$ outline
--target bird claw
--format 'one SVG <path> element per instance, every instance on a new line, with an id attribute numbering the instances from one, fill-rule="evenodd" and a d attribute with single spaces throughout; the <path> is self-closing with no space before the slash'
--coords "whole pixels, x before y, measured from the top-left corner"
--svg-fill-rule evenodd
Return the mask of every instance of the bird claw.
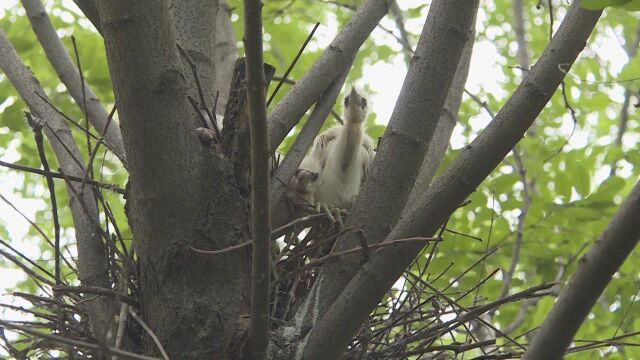
<path id="1" fill-rule="evenodd" d="M 327 204 L 316 202 L 315 209 L 317 213 L 324 213 L 331 223 L 338 226 L 338 229 L 342 229 L 344 225 L 340 209 L 336 207 L 329 208 Z"/>

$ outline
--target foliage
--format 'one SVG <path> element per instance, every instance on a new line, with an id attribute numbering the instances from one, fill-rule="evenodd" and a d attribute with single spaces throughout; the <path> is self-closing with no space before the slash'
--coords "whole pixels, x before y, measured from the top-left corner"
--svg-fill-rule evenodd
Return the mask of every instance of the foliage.
<path id="1" fill-rule="evenodd" d="M 567 74 L 563 91 L 558 91 L 536 121 L 535 127 L 519 144 L 531 201 L 525 219 L 520 217 L 526 197 L 514 156 L 509 156 L 470 198 L 471 203 L 457 211 L 448 223 L 444 238 L 425 272 L 430 248 L 421 255 L 408 271 L 430 282 L 439 289 L 452 285 L 446 294 L 454 297 L 473 287 L 496 268 L 507 269 L 511 263 L 519 221 L 524 221 L 520 255 L 509 293 L 514 293 L 542 283 L 566 279 L 576 269 L 576 260 L 597 237 L 640 175 L 640 123 L 636 107 L 630 107 L 622 143 L 616 143 L 625 93 L 637 93 L 640 70 L 640 59 L 632 49 L 639 23 L 633 14 L 621 9 L 608 9 L 578 62 Z M 359 1 L 344 1 L 348 6 L 340 6 L 328 1 L 289 1 L 265 2 L 265 61 L 276 65 L 278 76 L 283 74 L 316 21 L 322 23 L 317 34 L 290 75 L 291 80 L 299 79 L 353 12 L 349 6 L 356 6 Z M 495 49 L 491 78 L 469 88 L 495 114 L 518 86 L 527 69 L 518 69 L 510 0 L 496 0 L 481 3 L 475 56 L 486 56 L 481 49 Z M 637 252 L 627 260 L 578 333 L 576 339 L 603 339 L 640 330 L 640 312 L 632 308 L 640 282 L 636 265 L 640 260 Z M 66 46 L 72 51 L 69 35 L 76 36 L 85 76 L 108 109 L 114 103 L 102 40 L 80 15 L 57 2 L 49 6 L 51 16 Z M 6 9 L 0 25 L 59 109 L 81 124 L 84 117 L 57 78 L 32 32 L 22 9 Z M 16 153 L 20 156 L 15 162 L 33 167 L 40 166 L 33 137 L 23 118 L 24 104 L 5 77 L 0 74 L 0 159 Z M 454 132 L 453 148 L 448 152 L 441 169 L 459 153 L 462 145 L 470 142 L 490 120 L 487 109 L 467 95 L 459 112 L 459 124 Z M 348 81 L 367 84 L 367 77 L 386 75 L 365 73 L 365 64 L 402 60 L 397 44 L 388 39 L 369 39 L 361 50 Z M 539 56 L 549 40 L 550 22 L 549 9 L 526 1 L 526 31 L 532 62 Z M 21 198 L 49 201 L 43 177 L 21 172 L 23 181 L 13 183 L 13 189 L 0 189 L 0 194 L 18 193 Z M 124 188 L 128 175 L 113 155 L 101 151 L 94 167 L 97 177 Z M 622 359 L 640 358 L 640 347 L 604 347 L 569 355 L 569 359 L 601 358 Z M 544 299 L 525 309 L 527 316 L 510 336 L 518 337 L 541 323 L 552 304 L 552 299 Z M 481 285 L 475 294 L 462 299 L 463 306 L 471 306 L 481 299 L 495 300 L 503 284 L 503 273 L 499 272 Z M 25 241 L 36 241 L 44 259 L 51 259 L 51 248 L 32 227 L 25 239 L 11 238 L 11 224 L 0 221 L 0 238 L 15 244 Z M 127 245 L 131 237 L 121 196 L 105 190 L 104 195 L 113 212 Z M 517 317 L 521 302 L 504 305 L 495 312 L 495 324 L 503 329 Z M 583 1 L 584 6 L 595 8 L 611 6 L 640 10 L 640 0 Z M 63 229 L 63 243 L 73 247 L 72 219 L 67 208 L 62 207 L 60 214 Z M 426 15 L 427 6 L 409 7 L 400 0 L 407 22 L 420 23 Z M 51 238 L 53 231 L 49 207 L 35 212 L 35 220 Z M 238 0 L 230 2 L 237 38 L 241 39 L 242 6 Z M 375 138 L 382 136 L 385 121 L 374 114 L 368 120 L 370 134 Z M 455 278 L 493 247 L 499 249 L 460 279 Z M 19 283 L 14 290 L 37 293 L 38 289 L 31 278 Z M 630 58 L 625 66 L 606 53 L 612 49 Z M 564 1 L 553 13 L 554 30 L 564 13 Z M 61 182 L 56 188 L 59 203 L 66 204 L 68 199 Z M 478 79 L 485 69 L 471 67 L 471 78 Z M 280 149 L 285 153 L 296 135 L 290 135 Z M 69 268 L 63 269 L 70 283 L 77 280 Z M 78 144 L 86 142 L 80 131 L 74 131 Z M 40 265 L 52 272 L 52 261 L 41 261 Z M 289 88 L 286 84 L 274 100 L 275 104 Z M 1 203 L 2 214 L 14 211 Z M 14 171 L 0 168 L 0 177 Z M 414 45 L 419 34 L 414 32 L 410 38 Z M 9 262 L 1 259 L 3 268 L 10 268 Z M 49 150 L 46 155 L 53 161 L 55 155 Z M 335 123 L 330 116 L 325 128 Z M 296 133 L 304 123 L 304 118 L 296 128 Z"/>

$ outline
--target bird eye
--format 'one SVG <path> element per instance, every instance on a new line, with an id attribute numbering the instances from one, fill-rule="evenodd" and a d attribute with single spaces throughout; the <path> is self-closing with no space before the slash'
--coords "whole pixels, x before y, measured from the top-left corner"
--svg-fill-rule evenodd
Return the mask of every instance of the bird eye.
<path id="1" fill-rule="evenodd" d="M 367 106 L 367 100 L 364 98 L 362 98 L 362 100 L 361 105 L 363 109 Z"/>
<path id="2" fill-rule="evenodd" d="M 349 100 L 349 96 L 346 96 L 344 99 L 344 105 L 345 107 L 348 106 Z"/>

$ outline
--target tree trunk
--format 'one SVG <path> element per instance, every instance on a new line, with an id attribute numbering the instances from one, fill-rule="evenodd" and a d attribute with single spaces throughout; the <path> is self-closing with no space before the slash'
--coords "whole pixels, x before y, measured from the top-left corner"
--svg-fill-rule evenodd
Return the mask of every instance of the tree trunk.
<path id="1" fill-rule="evenodd" d="M 220 154 L 203 146 L 195 135 L 191 108 L 187 100 L 187 80 L 192 74 L 183 74 L 167 2 L 145 1 L 100 1 L 103 34 L 121 122 L 122 132 L 130 165 L 130 193 L 127 204 L 129 220 L 140 265 L 140 299 L 145 320 L 153 330 L 172 359 L 229 359 L 237 321 L 247 310 L 250 267 L 248 247 L 218 255 L 205 255 L 193 252 L 189 247 L 210 250 L 222 249 L 250 240 L 247 196 L 239 192 L 231 163 Z M 153 343 L 148 336 L 144 342 L 146 354 L 158 354 Z M 201 69 L 208 74 L 214 69 Z"/>

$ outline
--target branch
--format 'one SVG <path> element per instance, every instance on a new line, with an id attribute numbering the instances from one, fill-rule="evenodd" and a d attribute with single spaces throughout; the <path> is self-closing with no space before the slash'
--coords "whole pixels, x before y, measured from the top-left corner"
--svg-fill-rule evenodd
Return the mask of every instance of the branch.
<path id="1" fill-rule="evenodd" d="M 599 238 L 587 253 L 580 259 L 578 268 L 560 294 L 558 299 L 542 325 L 536 332 L 532 341 L 525 353 L 524 359 L 560 359 L 571 342 L 575 334 L 597 300 L 602 294 L 616 272 L 640 240 L 640 228 L 636 225 L 640 216 L 640 182 L 638 182 L 629 196 L 621 206 Z"/>
<path id="2" fill-rule="evenodd" d="M 411 43 L 410 45 L 408 34 L 405 27 L 404 22 L 402 11 L 398 5 L 397 0 L 391 0 L 390 10 L 392 14 L 398 30 L 400 34 L 400 39 L 403 46 L 405 61 L 406 65 L 409 67 L 413 53 L 411 50 Z"/>
<path id="3" fill-rule="evenodd" d="M 74 100 L 86 117 L 99 132 L 103 131 L 109 122 L 108 114 L 91 88 L 81 77 L 79 72 L 59 38 L 40 0 L 21 0 L 33 29 L 51 64 Z M 107 147 L 126 165 L 126 156 L 120 128 L 115 122 L 106 129 L 104 136 L 104 141 Z"/>
<path id="4" fill-rule="evenodd" d="M 449 145 L 451 136 L 454 128 L 457 123 L 457 117 L 462 99 L 465 84 L 468 76 L 475 38 L 475 21 L 473 21 L 472 31 L 466 43 L 446 100 L 443 111 L 439 118 L 438 123 L 430 143 L 423 162 L 408 199 L 406 207 L 415 205 L 414 199 L 418 199 L 420 194 L 425 192 L 428 188 L 434 176 L 437 171 Z"/>
<path id="5" fill-rule="evenodd" d="M 269 130 L 270 150 L 275 151 L 283 140 L 313 103 L 317 101 L 337 76 L 339 72 L 345 69 L 357 52 L 359 48 L 368 37 L 382 17 L 387 13 L 389 6 L 389 0 L 367 0 L 358 10 L 349 22 L 335 38 L 329 46 L 312 66 L 281 100 L 269 116 Z"/>
<path id="6" fill-rule="evenodd" d="M 422 164 L 444 106 L 446 98 L 465 45 L 469 38 L 477 9 L 477 0 L 471 3 L 467 0 L 452 1 L 435 2 L 431 7 L 412 61 L 390 120 L 374 159 L 368 170 L 367 178 L 353 208 L 350 212 L 347 224 L 362 228 L 368 239 L 368 243 L 373 244 L 383 241 L 397 221 L 407 201 L 413 184 Z M 355 274 L 360 266 L 359 262 L 352 258 L 343 258 L 325 265 L 322 272 L 323 282 L 316 281 L 320 293 L 316 311 L 322 316 Z M 359 240 L 355 233 L 338 238 L 333 251 L 342 251 L 358 246 Z M 312 307 L 301 307 L 302 315 Z"/>
<path id="7" fill-rule="evenodd" d="M 512 151 L 515 164 L 514 168 L 518 173 L 521 182 L 523 186 L 523 201 L 518 218 L 516 233 L 516 238 L 513 249 L 511 262 L 508 271 L 503 274 L 503 282 L 499 297 L 506 297 L 509 291 L 514 273 L 519 262 L 520 254 L 520 250 L 523 242 L 524 228 L 525 221 L 532 199 L 529 189 L 529 182 L 526 176 L 526 169 L 519 153 L 519 148 L 515 145 Z"/>
<path id="8" fill-rule="evenodd" d="M 20 95 L 29 106 L 32 112 L 42 119 L 46 119 L 44 131 L 48 138 L 63 172 L 82 180 L 84 169 L 83 165 L 78 162 L 81 156 L 79 149 L 73 138 L 66 122 L 59 114 L 51 109 L 36 93 L 43 94 L 45 93 L 32 73 L 22 62 L 15 50 L 11 45 L 2 30 L 0 30 L 0 66 Z M 70 205 L 76 233 L 79 262 L 79 277 L 83 285 L 108 288 L 110 283 L 107 273 L 107 264 L 104 246 L 98 233 L 99 220 L 95 199 L 91 191 L 83 192 L 77 202 L 71 193 L 80 191 L 80 184 L 66 186 L 70 194 Z M 87 308 L 93 332 L 100 338 L 106 333 L 110 323 L 110 302 L 101 299 L 87 303 Z M 87 213 L 84 208 L 86 204 Z"/>
<path id="9" fill-rule="evenodd" d="M 130 315 L 134 318 L 149 335 L 153 340 L 164 360 L 170 360 L 165 350 L 160 341 L 156 335 L 152 330 L 143 320 L 143 319 L 138 316 L 133 309 L 129 308 L 128 311 Z"/>
<path id="10" fill-rule="evenodd" d="M 632 92 L 627 86 L 624 93 L 624 98 L 622 106 L 620 110 L 618 130 L 616 136 L 615 143 L 618 147 L 622 148 L 622 141 L 627 128 L 627 124 L 629 119 L 629 108 Z M 636 28 L 636 36 L 634 40 L 629 42 L 630 44 L 624 47 L 629 58 L 634 58 L 637 52 L 640 41 L 640 21 Z M 615 158 L 611 165 L 610 176 L 615 175 L 617 169 L 616 168 L 618 160 Z"/>
<path id="11" fill-rule="evenodd" d="M 251 231 L 253 240 L 252 253 L 251 300 L 251 315 L 249 327 L 249 335 L 243 354 L 245 359 L 263 359 L 266 355 L 269 339 L 271 260 L 271 233 L 269 187 L 269 140 L 267 130 L 267 116 L 265 103 L 267 82 L 265 76 L 263 56 L 262 21 L 261 12 L 262 4 L 260 0 L 244 0 L 245 19 L 244 24 L 244 38 L 246 58 L 245 66 L 247 78 L 247 97 L 251 144 L 251 210 L 252 226 Z"/>
<path id="12" fill-rule="evenodd" d="M 437 230 L 464 200 L 503 159 L 523 135 L 558 87 L 564 75 L 559 69 L 559 64 L 573 64 L 602 12 L 582 9 L 579 2 L 574 2 L 568 12 L 563 23 L 554 38 L 530 73 L 496 117 L 485 129 L 459 156 L 417 201 L 419 205 L 415 209 L 404 214 L 387 239 L 394 239 L 418 236 L 429 236 Z M 318 324 L 311 331 L 305 351 L 313 359 L 313 353 L 326 353 L 326 349 L 335 349 L 333 354 L 340 354 L 364 320 L 421 249 L 423 245 L 408 245 L 402 248 L 384 248 L 377 251 L 351 281 Z"/>
<path id="13" fill-rule="evenodd" d="M 514 24 L 513 24 L 516 37 L 516 41 L 518 45 L 517 51 L 518 61 L 520 68 L 528 71 L 530 67 L 529 57 L 528 52 L 528 45 L 527 43 L 524 25 L 524 17 L 523 0 L 513 0 L 512 5 L 512 9 L 514 16 Z"/>

